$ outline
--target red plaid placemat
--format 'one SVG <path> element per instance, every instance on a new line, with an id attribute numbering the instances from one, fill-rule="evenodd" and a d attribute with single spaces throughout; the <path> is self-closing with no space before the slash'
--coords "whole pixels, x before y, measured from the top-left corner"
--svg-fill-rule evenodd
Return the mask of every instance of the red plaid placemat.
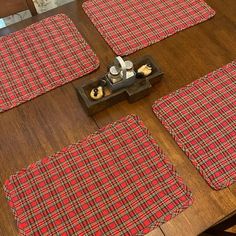
<path id="1" fill-rule="evenodd" d="M 6 36 L 0 37 L 0 112 L 7 110 L 42 94 L 46 92 L 93 71 L 100 65 L 97 57 L 83 38 L 71 20 L 65 14 L 60 14 L 45 19 L 24 29 Z"/>
<path id="2" fill-rule="evenodd" d="M 127 55 L 146 47 L 180 31 L 204 21 L 214 16 L 215 12 L 202 0 L 151 0 L 90 0 L 83 3 L 83 8 L 92 22 L 116 54 L 121 55 Z"/>
<path id="3" fill-rule="evenodd" d="M 155 113 L 165 127 L 172 135 L 181 149 L 183 149 L 191 161 L 211 187 L 217 190 L 227 187 L 236 181 L 236 61 L 235 61 L 215 71 L 179 90 L 156 101 L 153 107 Z"/>
<path id="4" fill-rule="evenodd" d="M 65 148 L 61 151 L 34 164 L 12 176 L 5 182 L 5 191 L 11 207 L 14 213 L 21 235 L 97 235 L 143 235 L 180 213 L 192 203 L 191 194 L 157 145 L 140 119 L 136 116 L 129 116 L 109 125 L 79 142 Z"/>

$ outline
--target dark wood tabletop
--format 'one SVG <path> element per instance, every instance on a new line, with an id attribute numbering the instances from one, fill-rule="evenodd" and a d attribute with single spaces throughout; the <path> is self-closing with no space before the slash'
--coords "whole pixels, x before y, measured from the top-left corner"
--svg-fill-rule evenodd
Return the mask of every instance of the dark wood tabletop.
<path id="1" fill-rule="evenodd" d="M 153 86 L 150 95 L 135 103 L 130 104 L 126 101 L 121 102 L 91 117 L 85 113 L 77 97 L 75 88 L 90 80 L 94 80 L 105 74 L 107 65 L 111 63 L 116 56 L 97 31 L 83 11 L 81 6 L 82 2 L 78 0 L 43 14 L 36 16 L 0 30 L 0 37 L 23 28 L 46 17 L 59 13 L 64 13 L 70 17 L 76 25 L 81 33 L 97 54 L 100 60 L 100 68 L 91 74 L 67 84 L 6 112 L 0 114 L 0 182 L 1 186 L 7 178 L 18 170 L 38 160 L 59 150 L 63 147 L 87 136 L 99 128 L 128 114 L 134 113 L 140 116 L 160 146 L 165 152 L 192 192 L 194 199 L 193 205 L 176 217 L 155 230 L 148 235 L 155 236 L 193 236 L 197 235 L 218 221 L 231 214 L 236 208 L 236 184 L 219 191 L 212 190 L 191 163 L 181 149 L 177 145 L 155 116 L 151 107 L 155 100 L 234 60 L 236 56 L 236 0 L 207 0 L 208 4 L 216 11 L 216 16 L 205 22 L 176 34 L 149 47 L 139 51 L 129 56 L 130 60 L 147 55 L 151 55 L 165 73 L 161 82 Z M 6 200 L 2 187 L 0 187 L 0 236 L 12 236 L 17 235 L 16 223 Z"/>

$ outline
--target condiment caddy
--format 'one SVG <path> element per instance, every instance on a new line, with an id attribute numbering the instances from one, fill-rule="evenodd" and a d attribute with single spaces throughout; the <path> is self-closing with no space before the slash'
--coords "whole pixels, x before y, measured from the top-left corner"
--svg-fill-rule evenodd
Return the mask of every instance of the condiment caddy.
<path id="1" fill-rule="evenodd" d="M 123 100 L 128 99 L 129 102 L 134 102 L 140 99 L 149 94 L 151 86 L 161 80 L 163 73 L 150 56 L 145 56 L 133 62 L 127 59 L 125 60 L 120 57 L 116 57 L 113 64 L 110 67 L 109 65 L 107 74 L 103 77 L 95 81 L 83 85 L 77 88 L 78 97 L 88 115 L 92 115 L 98 112 Z"/>

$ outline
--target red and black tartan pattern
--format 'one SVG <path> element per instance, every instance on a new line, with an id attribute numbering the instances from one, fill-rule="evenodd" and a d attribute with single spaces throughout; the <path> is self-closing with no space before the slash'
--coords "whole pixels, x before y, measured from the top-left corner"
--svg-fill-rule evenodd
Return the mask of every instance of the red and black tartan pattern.
<path id="1" fill-rule="evenodd" d="M 153 106 L 153 110 L 164 126 L 172 135 L 181 149 L 184 151 L 191 161 L 211 187 L 217 190 L 227 187 L 236 181 L 236 61 L 235 61 L 197 80 L 185 87 L 156 101 Z"/>
<path id="2" fill-rule="evenodd" d="M 87 15 L 103 37 L 117 55 L 128 55 L 140 49 L 144 48 L 161 40 L 182 30 L 204 21 L 214 16 L 216 12 L 208 6 L 204 1 L 200 0 L 149 0 L 89 0 L 83 3 L 83 8 Z"/>
<path id="3" fill-rule="evenodd" d="M 5 111 L 66 83 L 93 71 L 100 65 L 97 57 L 83 38 L 71 20 L 65 14 L 59 14 L 54 16 L 47 18 L 24 29 L 6 36 L 0 37 L 0 112 Z"/>
<path id="4" fill-rule="evenodd" d="M 177 174 L 145 127 L 142 121 L 137 116 L 131 115 L 105 127 L 81 141 L 65 148 L 52 156 L 47 157 L 12 176 L 6 182 L 4 187 L 10 206 L 14 213 L 21 236 L 22 235 L 59 235 L 63 236 L 78 235 L 82 236 L 89 235 L 143 235 L 180 213 L 192 203 L 192 197 L 190 192 Z"/>

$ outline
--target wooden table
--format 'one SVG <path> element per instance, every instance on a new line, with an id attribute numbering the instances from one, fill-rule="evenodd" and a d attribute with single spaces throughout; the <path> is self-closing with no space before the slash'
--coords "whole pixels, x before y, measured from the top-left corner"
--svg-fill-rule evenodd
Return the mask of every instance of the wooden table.
<path id="1" fill-rule="evenodd" d="M 1 36 L 25 27 L 48 16 L 62 12 L 68 15 L 74 22 L 84 37 L 93 48 L 99 57 L 101 64 L 100 68 L 95 72 L 50 92 L 9 111 L 0 114 L 0 184 L 2 185 L 7 178 L 16 171 L 45 156 L 52 154 L 65 146 L 85 137 L 99 128 L 128 114 L 135 113 L 142 118 L 161 148 L 165 151 L 177 170 L 193 193 L 194 199 L 194 204 L 178 216 L 149 234 L 153 236 L 188 236 L 197 235 L 215 223 L 233 212 L 236 208 L 236 184 L 221 191 L 215 191 L 211 189 L 193 166 L 179 147 L 153 114 L 151 106 L 155 100 L 189 83 L 227 63 L 231 62 L 236 56 L 236 0 L 207 0 L 208 4 L 218 12 L 214 18 L 177 34 L 131 55 L 130 59 L 150 54 L 161 67 L 165 74 L 163 80 L 152 88 L 151 95 L 133 104 L 124 101 L 110 108 L 91 117 L 87 116 L 77 98 L 75 88 L 85 82 L 103 75 L 106 71 L 106 67 L 113 59 L 115 55 L 91 23 L 81 8 L 82 0 L 74 2 L 0 30 Z M 1 186 L 0 193 L 0 236 L 12 236 L 17 235 L 17 228 L 12 214 L 6 200 Z"/>

